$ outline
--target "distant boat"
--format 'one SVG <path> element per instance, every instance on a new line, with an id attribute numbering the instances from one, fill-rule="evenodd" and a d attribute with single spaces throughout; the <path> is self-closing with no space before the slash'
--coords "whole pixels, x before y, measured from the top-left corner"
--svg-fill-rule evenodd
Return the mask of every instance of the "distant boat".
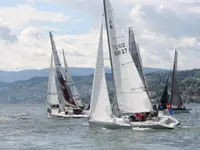
<path id="1" fill-rule="evenodd" d="M 101 127 L 106 128 L 112 129 L 125 128 L 140 127 L 153 128 L 161 128 L 172 129 L 180 123 L 176 119 L 170 116 L 164 115 L 163 116 L 149 117 L 153 110 L 152 105 L 148 96 L 145 89 L 142 81 L 129 51 L 127 47 L 123 36 L 120 30 L 116 30 L 116 21 L 114 15 L 113 9 L 109 0 L 103 0 L 104 12 L 108 43 L 110 59 L 112 74 L 113 78 L 114 98 L 115 103 L 116 111 L 112 111 L 111 106 L 109 101 L 108 92 L 106 84 L 104 67 L 103 50 L 103 22 L 101 27 L 97 57 L 92 92 L 90 109 L 89 122 L 91 128 Z M 137 115 L 144 114 L 143 119 L 136 119 Z"/>
<path id="2" fill-rule="evenodd" d="M 162 109 L 166 109 L 166 104 L 172 105 L 171 106 L 174 113 L 188 113 L 192 110 L 190 108 L 188 109 L 184 106 L 182 100 L 180 91 L 180 87 L 177 75 L 177 66 L 178 56 L 178 52 L 175 50 L 174 62 L 173 67 L 172 75 L 171 90 L 171 94 L 169 98 L 168 95 L 168 80 L 167 78 L 167 82 L 163 91 L 163 93 L 161 99 L 160 104 L 162 107 Z"/>
<path id="3" fill-rule="evenodd" d="M 84 113 L 82 108 L 80 108 L 75 98 L 74 98 L 71 90 L 67 83 L 67 79 L 66 78 L 65 73 L 61 65 L 59 57 L 57 53 L 56 47 L 54 42 L 52 33 L 50 31 L 50 38 L 52 49 L 53 58 L 55 66 L 55 83 L 57 91 L 59 102 L 59 113 L 49 113 L 49 115 L 53 116 L 71 118 L 77 118 L 88 117 L 88 115 Z"/>

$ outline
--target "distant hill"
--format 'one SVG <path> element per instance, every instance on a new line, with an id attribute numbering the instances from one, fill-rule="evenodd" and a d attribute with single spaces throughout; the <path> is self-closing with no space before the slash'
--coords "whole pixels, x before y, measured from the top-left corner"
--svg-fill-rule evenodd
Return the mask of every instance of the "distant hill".
<path id="1" fill-rule="evenodd" d="M 46 77 L 35 77 L 28 80 L 24 80 L 12 82 L 13 83 L 4 82 L 0 82 L 0 103 L 45 103 L 46 101 L 47 87 L 48 78 Z M 184 101 L 189 103 L 190 102 L 200 103 L 200 69 L 192 69 L 194 70 L 179 71 L 178 74 L 180 85 L 181 94 Z M 163 88 L 166 82 L 166 77 L 172 72 L 166 71 L 155 72 L 147 73 L 146 76 L 148 87 L 150 92 L 151 98 L 155 100 L 159 100 L 161 96 Z M 74 76 L 72 77 L 75 83 L 78 90 L 86 103 L 89 103 L 91 96 L 92 85 L 93 79 L 93 75 L 88 75 L 86 76 Z M 110 73 L 107 73 L 106 76 L 108 87 L 109 94 L 112 100 L 112 77 Z"/>
<path id="2" fill-rule="evenodd" d="M 21 80 L 27 80 L 34 77 L 47 77 L 49 72 L 49 69 L 43 69 L 39 70 L 35 69 L 29 69 L 31 70 L 14 71 L 4 71 L 0 70 L 0 81 L 9 82 L 11 82 Z M 69 67 L 72 76 L 86 76 L 94 73 L 94 68 L 87 68 L 75 67 L 71 67 L 70 69 Z M 165 69 L 154 68 L 150 68 L 146 67 L 145 69 L 144 67 L 144 72 L 147 73 L 160 71 L 164 71 Z M 106 67 L 105 68 L 106 73 L 111 73 L 110 68 Z"/>

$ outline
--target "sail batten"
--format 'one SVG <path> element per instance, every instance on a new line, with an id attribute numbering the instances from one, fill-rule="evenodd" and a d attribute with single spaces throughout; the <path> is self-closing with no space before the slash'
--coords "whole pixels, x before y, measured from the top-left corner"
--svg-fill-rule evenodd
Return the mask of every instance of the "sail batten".
<path id="1" fill-rule="evenodd" d="M 112 71 L 114 79 L 115 87 L 114 86 L 115 91 L 116 99 L 120 113 L 129 113 L 144 112 L 148 112 L 152 111 L 152 106 L 149 98 L 146 92 L 143 87 L 144 87 L 144 85 L 142 81 L 134 63 L 129 63 L 134 61 L 133 60 L 127 46 L 123 35 L 121 31 L 121 30 L 116 29 L 116 20 L 114 16 L 112 7 L 110 1 L 108 0 L 104 0 L 104 12 L 105 16 L 107 33 L 109 49 Z M 134 91 L 134 89 L 137 89 L 137 92 Z"/>

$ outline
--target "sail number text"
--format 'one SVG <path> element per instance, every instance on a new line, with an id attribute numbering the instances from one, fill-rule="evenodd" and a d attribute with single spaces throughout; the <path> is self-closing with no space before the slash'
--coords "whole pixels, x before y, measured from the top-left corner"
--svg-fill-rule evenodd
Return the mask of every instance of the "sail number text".
<path id="1" fill-rule="evenodd" d="M 119 56 L 118 55 L 127 53 L 127 49 L 125 45 L 125 43 L 120 43 L 122 44 L 114 45 L 112 46 L 115 56 Z"/>

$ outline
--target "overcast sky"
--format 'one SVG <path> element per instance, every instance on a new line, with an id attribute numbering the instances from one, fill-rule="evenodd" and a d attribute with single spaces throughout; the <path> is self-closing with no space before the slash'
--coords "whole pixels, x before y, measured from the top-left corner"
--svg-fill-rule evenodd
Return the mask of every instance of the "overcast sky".
<path id="1" fill-rule="evenodd" d="M 102 10 L 102 0 L 11 0 L 3 1 L 0 1 L 0 69 L 7 70 L 24 69 L 35 68 L 39 69 L 49 67 L 51 51 L 48 31 L 53 31 L 57 48 L 59 52 L 64 49 L 69 66 L 86 67 L 94 67 L 95 65 L 99 34 Z M 172 67 L 174 49 L 178 49 L 179 55 L 178 68 L 183 69 L 200 68 L 200 0 L 112 0 L 113 7 L 115 11 L 118 22 L 119 21 L 118 25 L 124 32 L 127 39 L 128 26 L 132 25 L 136 35 L 136 39 L 140 46 L 141 54 L 144 66 L 147 67 L 166 68 L 168 69 Z M 104 45 L 105 49 L 105 57 L 106 65 L 108 65 L 108 59 L 107 42 L 105 37 Z"/>

